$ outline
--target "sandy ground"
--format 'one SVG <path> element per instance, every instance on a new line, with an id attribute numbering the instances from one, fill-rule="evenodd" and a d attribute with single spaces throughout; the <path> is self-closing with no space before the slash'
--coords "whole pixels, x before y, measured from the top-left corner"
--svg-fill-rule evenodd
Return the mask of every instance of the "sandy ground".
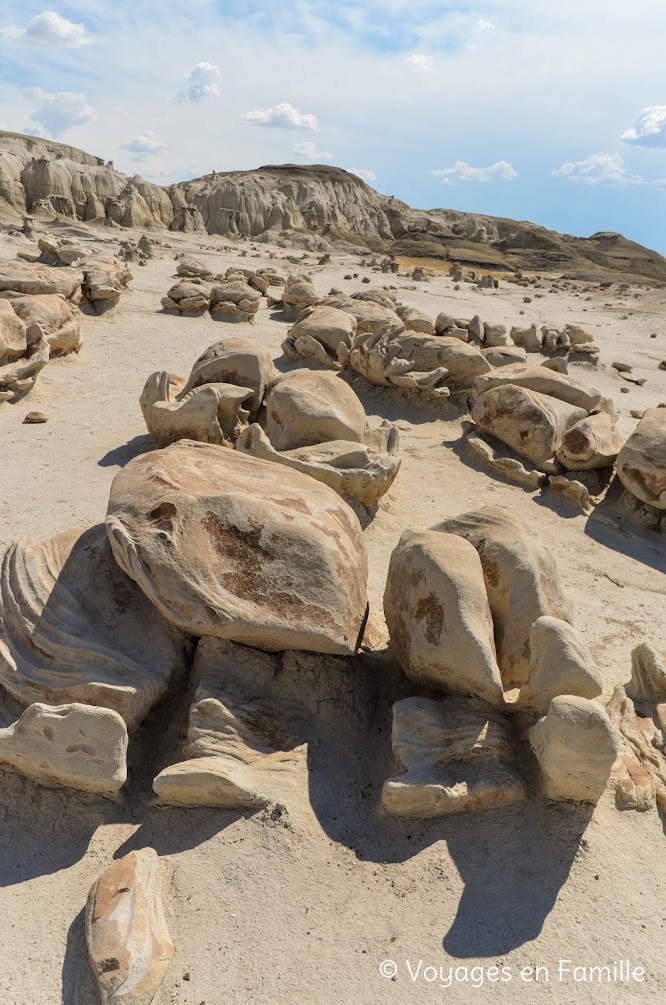
<path id="1" fill-rule="evenodd" d="M 170 868 L 169 925 L 178 951 L 155 1004 L 219 1005 L 223 1002 L 370 1005 L 377 1003 L 481 1002 L 491 989 L 497 1004 L 527 993 L 529 1001 L 605 1003 L 662 1000 L 666 990 L 666 837 L 657 812 L 620 814 L 607 794 L 595 810 L 548 805 L 533 796 L 526 808 L 405 826 L 378 817 L 377 797 L 388 763 L 389 723 L 381 709 L 369 735 L 310 745 L 303 807 L 279 819 L 217 811 L 164 809 L 153 804 L 150 782 L 158 769 L 176 758 L 182 710 L 159 708 L 132 741 L 130 782 L 123 803 L 114 805 L 61 790 L 47 790 L 10 773 L 0 773 L 0 1002 L 4 1005 L 91 1005 L 97 1000 L 82 946 L 82 910 L 92 882 L 113 857 L 150 844 Z M 231 265 L 273 265 L 287 275 L 289 251 L 257 245 L 256 259 L 221 250 L 223 239 L 170 235 L 146 268 L 132 267 L 136 277 L 114 313 L 83 319 L 84 346 L 78 357 L 50 362 L 28 399 L 0 409 L 0 548 L 18 537 L 40 537 L 103 519 L 111 478 L 131 457 L 151 447 L 137 402 L 147 375 L 160 368 L 186 375 L 199 353 L 229 330 L 269 346 L 278 362 L 287 325 L 263 306 L 255 326 L 229 326 L 206 317 L 188 319 L 162 315 L 159 301 L 172 283 L 177 251 L 193 250 L 219 272 Z M 551 547 L 577 611 L 577 624 L 599 662 L 607 689 L 630 678 L 630 650 L 644 638 L 666 649 L 666 548 L 655 535 L 618 526 L 612 513 L 588 518 L 561 502 L 492 478 L 460 444 L 461 418 L 450 405 L 437 412 L 407 406 L 404 399 L 357 387 L 368 412 L 400 423 L 403 463 L 397 481 L 367 528 L 371 608 L 379 614 L 388 560 L 400 533 L 489 503 L 512 506 Z M 637 423 L 628 413 L 666 401 L 666 373 L 657 367 L 666 356 L 666 292 L 643 289 L 557 292 L 525 290 L 502 282 L 498 291 L 477 291 L 440 276 L 425 284 L 368 273 L 374 286 L 393 281 L 401 300 L 436 315 L 440 310 L 511 324 L 580 322 L 601 345 L 601 368 L 573 367 L 571 373 L 613 396 L 620 411 L 620 429 L 628 435 Z M 582 983 L 558 971 L 558 960 L 599 967 L 621 959 L 646 969 L 646 982 Z M 333 285 L 349 293 L 362 288 L 358 259 L 342 254 L 326 267 L 305 263 L 322 295 Z M 623 394 L 612 360 L 628 361 L 648 383 Z M 423 977 L 425 966 L 465 968 L 450 988 Z M 115 248 L 125 233 L 80 229 Z M 0 238 L 0 257 L 13 258 L 24 239 Z M 501 980 L 481 979 L 476 967 L 508 967 Z M 21 424 L 31 408 L 48 413 L 46 425 Z M 379 975 L 384 959 L 398 964 L 394 981 Z M 519 973 L 529 967 L 542 966 L 537 982 Z M 359 272 L 358 281 L 343 281 L 349 271 Z"/>

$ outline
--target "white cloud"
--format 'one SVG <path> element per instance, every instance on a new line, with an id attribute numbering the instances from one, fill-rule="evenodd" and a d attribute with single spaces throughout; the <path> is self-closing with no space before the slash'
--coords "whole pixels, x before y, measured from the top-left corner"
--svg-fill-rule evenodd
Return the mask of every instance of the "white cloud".
<path id="1" fill-rule="evenodd" d="M 481 18 L 476 21 L 474 26 L 476 31 L 485 32 L 493 32 L 496 26 L 493 22 L 485 18 Z"/>
<path id="2" fill-rule="evenodd" d="M 375 171 L 369 168 L 362 168 L 348 168 L 349 172 L 356 175 L 367 182 L 372 182 L 376 181 L 376 175 Z"/>
<path id="3" fill-rule="evenodd" d="M 637 119 L 634 127 L 621 134 L 621 140 L 629 144 L 646 147 L 653 147 L 662 148 L 666 147 L 666 105 L 655 105 L 643 109 Z"/>
<path id="4" fill-rule="evenodd" d="M 311 113 L 301 113 L 289 103 L 280 103 L 266 110 L 254 110 L 243 115 L 241 119 L 260 126 L 290 129 L 302 129 L 316 132 L 319 128 L 316 116 Z"/>
<path id="5" fill-rule="evenodd" d="M 190 102 L 197 103 L 209 96 L 220 96 L 219 84 L 221 76 L 218 66 L 205 62 L 199 62 L 186 74 L 184 79 L 189 82 L 188 86 L 176 96 L 175 101 L 180 104 Z"/>
<path id="6" fill-rule="evenodd" d="M 32 100 L 36 102 L 37 106 L 30 118 L 34 122 L 42 126 L 50 135 L 57 137 L 66 130 L 91 120 L 96 116 L 94 110 L 87 102 L 84 94 L 73 92 L 59 92 L 55 93 L 47 92 L 39 88 L 32 88 L 29 93 Z"/>
<path id="7" fill-rule="evenodd" d="M 139 136 L 127 143 L 122 145 L 122 149 L 126 150 L 132 154 L 131 160 L 144 163 L 157 155 L 165 152 L 166 148 L 165 144 L 157 138 L 156 134 L 149 129 L 145 134 Z"/>
<path id="8" fill-rule="evenodd" d="M 15 24 L 0 30 L 0 37 L 13 40 L 21 40 L 39 44 L 60 45 L 67 47 L 78 47 L 86 44 L 89 40 L 84 24 L 71 22 L 54 11 L 45 11 L 32 18 L 23 29 Z"/>
<path id="9" fill-rule="evenodd" d="M 333 155 L 327 151 L 320 151 L 312 141 L 303 141 L 293 144 L 292 151 L 299 156 L 311 162 L 320 161 L 329 161 L 333 159 Z"/>
<path id="10" fill-rule="evenodd" d="M 644 179 L 639 175 L 632 175 L 628 173 L 621 155 L 599 152 L 577 162 L 566 162 L 559 168 L 552 171 L 552 175 L 565 177 L 568 181 L 592 186 L 605 185 L 610 185 L 623 187 L 644 184 Z"/>
<path id="11" fill-rule="evenodd" d="M 509 181 L 518 176 L 511 163 L 503 160 L 484 168 L 473 167 L 465 162 L 457 161 L 450 168 L 433 170 L 431 173 L 441 179 L 443 184 L 453 185 L 457 182 L 468 182 L 472 181 L 486 183 L 498 181 Z"/>
<path id="12" fill-rule="evenodd" d="M 412 53 L 406 59 L 406 64 L 411 68 L 419 72 L 433 72 L 435 68 L 434 59 L 432 55 Z"/>

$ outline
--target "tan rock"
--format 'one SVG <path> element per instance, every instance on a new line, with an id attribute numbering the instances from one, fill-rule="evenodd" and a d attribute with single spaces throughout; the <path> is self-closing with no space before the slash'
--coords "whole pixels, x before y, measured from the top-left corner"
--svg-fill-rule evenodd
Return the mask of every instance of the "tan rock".
<path id="1" fill-rule="evenodd" d="M 150 1005 L 165 976 L 175 951 L 167 926 L 162 897 L 162 882 L 160 862 L 153 848 L 143 848 L 113 862 L 101 875 L 92 887 L 86 904 L 85 929 L 90 964 L 97 981 L 102 1005 Z"/>
<path id="2" fill-rule="evenodd" d="M 41 543 L 25 541 L 10 546 L 4 558 L 0 578 L 0 610 L 4 629 L 0 637 L 0 683 L 21 703 L 43 702 L 50 705 L 80 703 L 110 708 L 118 712 L 132 728 L 166 692 L 170 682 L 184 676 L 190 642 L 163 619 L 114 561 L 103 524 L 91 528 L 67 531 Z"/>
<path id="3" fill-rule="evenodd" d="M 666 409 L 654 408 L 646 411 L 633 433 L 622 447 L 617 456 L 617 473 L 624 487 L 642 502 L 661 510 L 666 509 Z"/>
<path id="4" fill-rule="evenodd" d="M 518 705 L 532 709 L 540 715 L 546 714 L 551 700 L 558 695 L 575 695 L 590 699 L 596 698 L 602 693 L 603 687 L 598 668 L 589 649 L 574 627 L 560 619 L 549 616 L 542 616 L 533 623 L 530 633 L 530 668 L 529 677 L 521 689 Z"/>
<path id="5" fill-rule="evenodd" d="M 213 286 L 210 295 L 210 313 L 228 321 L 241 322 L 253 322 L 261 301 L 261 294 L 246 283 L 234 281 Z"/>
<path id="6" fill-rule="evenodd" d="M 400 467 L 398 429 L 384 419 L 382 434 L 363 437 L 371 439 L 370 444 L 338 440 L 282 451 L 275 450 L 266 434 L 258 424 L 253 424 L 242 431 L 236 443 L 237 450 L 260 459 L 284 464 L 330 486 L 341 496 L 368 507 L 372 506 L 387 492 L 394 480 Z"/>
<path id="7" fill-rule="evenodd" d="M 286 320 L 297 321 L 302 311 L 316 303 L 318 299 L 318 295 L 313 284 L 309 278 L 298 276 L 288 276 L 282 293 L 283 312 Z"/>
<path id="8" fill-rule="evenodd" d="M 83 342 L 81 335 L 81 327 L 74 313 L 71 302 L 59 294 L 51 293 L 40 296 L 27 296 L 13 297 L 11 303 L 14 310 L 27 326 L 29 336 L 34 333 L 33 324 L 39 329 L 39 334 L 44 336 L 49 345 L 50 356 L 62 356 L 70 352 L 78 352 Z"/>
<path id="9" fill-rule="evenodd" d="M 189 439 L 222 445 L 233 443 L 240 429 L 248 423 L 249 411 L 245 406 L 254 395 L 253 389 L 224 383 L 208 383 L 195 388 L 181 398 L 180 394 L 186 383 L 184 379 L 163 370 L 151 375 L 144 386 L 140 400 L 141 409 L 148 430 L 162 447 L 181 439 Z"/>
<path id="10" fill-rule="evenodd" d="M 353 297 L 347 297 L 343 293 L 329 296 L 318 301 L 318 305 L 332 307 L 343 311 L 355 319 L 357 323 L 356 334 L 373 333 L 386 324 L 401 327 L 402 323 L 395 310 L 395 305 L 389 307 L 374 301 L 360 300 Z"/>
<path id="11" fill-rule="evenodd" d="M 367 559 L 360 526 L 354 513 L 332 489 L 299 472 L 209 444 L 181 441 L 161 450 L 135 458 L 113 480 L 106 524 L 116 560 L 168 619 L 194 636 L 212 635 L 269 650 L 300 649 L 343 654 L 354 654 L 366 611 Z"/>
<path id="12" fill-rule="evenodd" d="M 366 415 L 358 396 L 339 376 L 326 372 L 300 370 L 277 378 L 269 388 L 265 398 L 266 414 L 266 432 L 273 447 L 280 451 L 303 447 L 334 440 L 344 440 L 362 443 L 366 425 Z"/>
<path id="13" fill-rule="evenodd" d="M 0 365 L 0 402 L 4 400 L 17 401 L 29 392 L 34 385 L 40 372 L 48 363 L 50 355 L 49 345 L 45 337 L 33 326 L 30 330 L 28 338 L 28 344 L 25 354 L 15 362 Z"/>
<path id="14" fill-rule="evenodd" d="M 391 557 L 384 597 L 384 610 L 391 640 L 396 656 L 407 675 L 414 680 L 442 690 L 475 695 L 495 704 L 503 702 L 503 691 L 493 638 L 493 623 L 486 595 L 481 564 L 475 549 L 459 536 L 434 531 L 407 530 L 403 534 Z"/>
<path id="15" fill-rule="evenodd" d="M 527 468 L 518 457 L 514 455 L 509 449 L 497 441 L 491 442 L 476 430 L 467 435 L 466 441 L 473 453 L 493 472 L 523 487 L 534 491 L 540 488 L 547 479 L 547 475 L 533 468 Z"/>
<path id="16" fill-rule="evenodd" d="M 542 470 L 551 470 L 553 461 L 561 446 L 564 435 L 574 424 L 586 415 L 584 410 L 565 403 L 557 399 L 508 382 L 493 387 L 479 395 L 472 409 L 471 417 L 483 431 L 496 437 Z M 511 368 L 503 367 L 499 374 Z"/>
<path id="17" fill-rule="evenodd" d="M 510 333 L 511 340 L 515 345 L 523 348 L 528 352 L 540 352 L 542 348 L 543 335 L 535 323 L 530 326 L 515 326 L 511 328 Z"/>
<path id="18" fill-rule="evenodd" d="M 153 788 L 162 803 L 190 806 L 216 806 L 255 810 L 272 802 L 287 800 L 302 776 L 303 753 L 294 735 L 294 722 L 302 713 L 302 707 L 286 686 L 280 656 L 219 639 L 203 638 L 197 648 L 193 673 L 197 686 L 190 709 L 187 738 L 181 761 L 164 769 L 154 780 Z"/>
<path id="19" fill-rule="evenodd" d="M 532 624 L 543 615 L 549 615 L 573 624 L 573 609 L 565 594 L 553 556 L 547 547 L 510 508 L 494 506 L 463 514 L 435 526 L 436 530 L 465 537 L 477 550 L 481 561 L 487 593 L 494 624 L 498 660 L 505 688 L 522 686 L 530 674 L 531 647 L 530 638 Z"/>
<path id="20" fill-rule="evenodd" d="M 4 261 L 0 267 L 0 291 L 12 291 L 19 293 L 35 295 L 48 294 L 61 294 L 70 300 L 79 291 L 84 279 L 83 272 L 77 269 L 62 267 L 54 267 L 37 263 L 30 263 L 18 261 Z"/>
<path id="21" fill-rule="evenodd" d="M 548 479 L 549 489 L 556 494 L 560 496 L 584 513 L 588 514 L 593 511 L 594 505 L 589 489 L 584 483 L 577 479 L 561 475 L 550 475 Z"/>
<path id="22" fill-rule="evenodd" d="M 425 312 L 418 308 L 406 306 L 396 308 L 396 312 L 401 319 L 407 331 L 412 331 L 419 332 L 431 335 L 435 335 L 435 325 L 432 320 Z"/>
<path id="23" fill-rule="evenodd" d="M 576 423 L 564 434 L 557 458 L 562 465 L 569 470 L 592 470 L 612 467 L 623 444 L 623 440 L 609 412 L 602 411 L 588 416 Z"/>
<path id="24" fill-rule="evenodd" d="M 483 338 L 484 346 L 491 348 L 501 346 L 511 346 L 511 341 L 506 331 L 506 326 L 502 324 L 485 322 L 484 325 L 484 336 Z"/>
<path id="25" fill-rule="evenodd" d="M 350 344 L 353 337 L 356 333 L 357 323 L 355 317 L 334 307 L 313 306 L 305 309 L 301 314 L 297 323 L 289 329 L 288 338 L 293 344 L 298 356 L 328 365 L 334 368 L 339 368 L 337 352 L 340 343 Z M 324 350 L 324 355 L 315 355 L 311 346 L 312 339 Z"/>
<path id="26" fill-rule="evenodd" d="M 21 358 L 26 352 L 28 345 L 26 338 L 26 326 L 13 309 L 10 301 L 0 298 L 0 365 L 10 364 Z"/>
<path id="27" fill-rule="evenodd" d="M 26 414 L 22 424 L 42 424 L 48 421 L 48 417 L 45 413 L 38 411 L 31 411 Z"/>
<path id="28" fill-rule="evenodd" d="M 388 814 L 404 817 L 431 818 L 445 814 L 499 808 L 525 799 L 525 786 L 512 768 L 513 748 L 511 733 L 505 717 L 477 700 L 452 696 L 441 699 L 411 697 L 395 702 L 393 706 L 392 747 L 399 774 L 385 782 L 382 791 L 382 807 Z"/>
<path id="29" fill-rule="evenodd" d="M 582 697 L 563 695 L 553 698 L 545 715 L 529 730 L 529 740 L 540 766 L 544 792 L 549 799 L 579 801 L 596 803 L 606 788 L 616 759 L 621 749 L 620 735 L 602 705 Z"/>
<path id="30" fill-rule="evenodd" d="M 179 393 L 179 397 L 184 398 L 191 390 L 204 384 L 234 384 L 243 388 L 251 388 L 255 394 L 247 401 L 250 415 L 254 420 L 259 410 L 267 387 L 274 378 L 275 374 L 272 358 L 265 348 L 247 339 L 227 336 L 210 346 L 199 357 L 194 364 L 186 385 Z"/>
<path id="31" fill-rule="evenodd" d="M 512 365 L 518 363 L 525 363 L 527 358 L 527 354 L 525 349 L 517 346 L 509 345 L 497 346 L 499 347 L 485 348 L 481 350 L 483 355 L 493 367 L 502 367 Z"/>
<path id="32" fill-rule="evenodd" d="M 128 738 L 126 724 L 118 713 L 106 708 L 96 708 L 79 703 L 65 704 L 57 706 L 36 703 L 29 706 L 14 724 L 0 731 L 0 764 L 11 767 L 43 784 L 65 786 L 113 798 L 125 782 L 127 775 L 126 759 Z"/>
<path id="33" fill-rule="evenodd" d="M 567 375 L 561 374 L 549 368 L 528 363 L 518 363 L 511 366 L 505 366 L 498 372 L 481 375 L 474 380 L 474 392 L 477 397 L 489 389 L 509 384 L 513 384 L 560 400 L 578 408 L 584 409 L 588 413 L 600 406 L 601 394 L 596 390 L 585 387 Z"/>

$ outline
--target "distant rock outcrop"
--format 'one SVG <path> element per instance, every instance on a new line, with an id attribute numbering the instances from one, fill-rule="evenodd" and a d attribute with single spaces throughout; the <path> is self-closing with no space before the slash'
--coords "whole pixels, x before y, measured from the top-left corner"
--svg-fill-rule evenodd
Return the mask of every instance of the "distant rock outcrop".
<path id="1" fill-rule="evenodd" d="M 615 233 L 598 233 L 587 239 L 561 235 L 534 224 L 443 209 L 415 210 L 391 196 L 380 195 L 354 174 L 326 165 L 294 165 L 266 166 L 250 171 L 217 172 L 166 187 L 117 172 L 111 163 L 63 144 L 40 138 L 0 131 L 0 217 L 16 223 L 28 213 L 36 217 L 61 217 L 140 229 L 169 229 L 182 232 L 205 231 L 233 239 L 244 238 L 325 251 L 335 247 L 365 249 L 419 258 L 442 258 L 468 266 L 507 271 L 556 270 L 573 277 L 607 281 L 615 279 L 666 280 L 666 259 Z"/>

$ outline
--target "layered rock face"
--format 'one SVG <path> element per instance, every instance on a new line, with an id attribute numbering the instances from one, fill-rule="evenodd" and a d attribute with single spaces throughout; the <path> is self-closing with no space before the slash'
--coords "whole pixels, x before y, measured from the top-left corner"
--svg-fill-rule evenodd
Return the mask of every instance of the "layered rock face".
<path id="1" fill-rule="evenodd" d="M 267 242 L 283 241 L 312 250 L 327 249 L 340 243 L 420 257 L 440 257 L 470 265 L 510 270 L 552 268 L 580 276 L 638 276 L 666 281 L 666 259 L 616 234 L 596 234 L 589 238 L 573 238 L 533 224 L 440 209 L 426 211 L 413 209 L 393 197 L 380 195 L 355 175 L 338 168 L 321 165 L 291 165 L 267 166 L 245 172 L 216 172 L 164 188 L 137 176 L 129 177 L 113 169 L 113 164 L 69 146 L 39 138 L 0 131 L 0 215 L 16 221 L 25 214 L 59 216 L 86 221 L 101 220 L 119 226 L 189 232 L 199 230 L 234 238 L 241 236 Z"/>

